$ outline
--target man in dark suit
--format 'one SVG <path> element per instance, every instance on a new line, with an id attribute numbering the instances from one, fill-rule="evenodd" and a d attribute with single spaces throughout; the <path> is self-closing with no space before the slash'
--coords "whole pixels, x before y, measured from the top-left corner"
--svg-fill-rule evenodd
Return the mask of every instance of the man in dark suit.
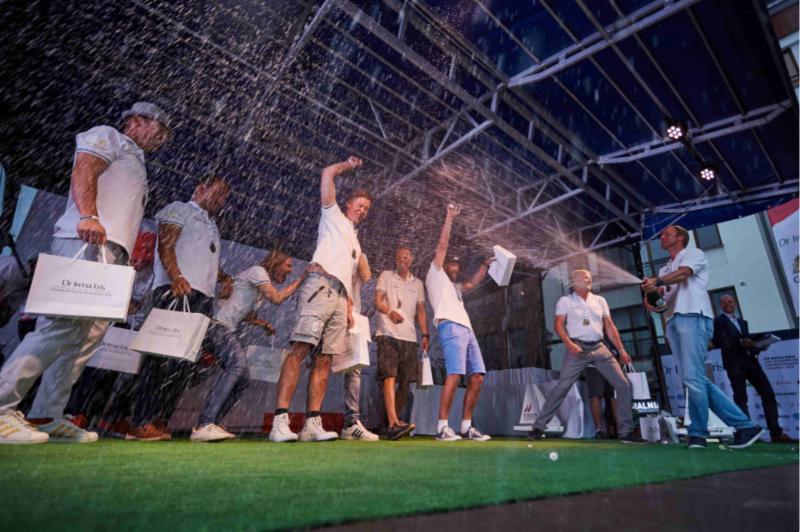
<path id="1" fill-rule="evenodd" d="M 720 298 L 720 305 L 724 312 L 714 319 L 713 344 L 720 349 L 724 367 L 728 375 L 733 391 L 735 403 L 746 413 L 748 413 L 748 398 L 746 388 L 746 380 L 751 383 L 761 398 L 765 416 L 772 442 L 793 442 L 783 431 L 779 425 L 777 404 L 775 395 L 768 379 L 759 363 L 758 354 L 761 351 L 750 338 L 747 321 L 735 316 L 736 302 L 732 296 L 725 295 Z"/>

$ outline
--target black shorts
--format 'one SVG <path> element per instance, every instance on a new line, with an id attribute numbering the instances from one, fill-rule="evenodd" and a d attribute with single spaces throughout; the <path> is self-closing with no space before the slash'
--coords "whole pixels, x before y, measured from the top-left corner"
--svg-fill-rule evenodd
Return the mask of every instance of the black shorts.
<path id="1" fill-rule="evenodd" d="M 595 367 L 587 367 L 585 370 L 585 375 L 587 390 L 587 394 L 589 398 L 596 397 L 601 398 L 605 397 L 612 398 L 614 397 L 614 391 L 611 385 Z"/>
<path id="2" fill-rule="evenodd" d="M 378 380 L 383 380 L 387 378 L 396 378 L 404 380 L 408 382 L 416 381 L 418 362 L 418 357 L 419 343 L 401 340 L 388 336 L 377 336 L 377 345 L 378 363 L 377 376 Z"/>

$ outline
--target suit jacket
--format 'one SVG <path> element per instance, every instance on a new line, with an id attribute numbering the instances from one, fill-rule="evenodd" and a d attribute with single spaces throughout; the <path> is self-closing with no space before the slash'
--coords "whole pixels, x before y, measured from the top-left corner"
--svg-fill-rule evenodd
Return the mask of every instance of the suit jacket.
<path id="1" fill-rule="evenodd" d="M 731 362 L 743 360 L 747 357 L 752 356 L 754 353 L 744 347 L 740 344 L 740 340 L 750 338 L 749 330 L 747 321 L 737 318 L 741 333 L 724 313 L 715 318 L 714 323 L 713 342 L 716 347 L 720 348 L 723 362 L 726 366 Z"/>

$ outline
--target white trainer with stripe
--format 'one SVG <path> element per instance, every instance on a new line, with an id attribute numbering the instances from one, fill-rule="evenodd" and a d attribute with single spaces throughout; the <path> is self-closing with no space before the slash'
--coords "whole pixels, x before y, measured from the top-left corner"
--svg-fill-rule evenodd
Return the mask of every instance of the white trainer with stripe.
<path id="1" fill-rule="evenodd" d="M 64 418 L 57 418 L 49 423 L 40 425 L 38 429 L 49 434 L 49 441 L 59 443 L 89 443 L 98 441 L 98 433 L 87 431 L 72 422 L 70 415 Z"/>
<path id="2" fill-rule="evenodd" d="M 366 429 L 360 421 L 356 421 L 355 423 L 343 429 L 340 436 L 341 440 L 375 441 L 379 441 L 379 436 Z"/>
<path id="3" fill-rule="evenodd" d="M 0 444 L 31 444 L 44 443 L 49 440 L 48 434 L 40 431 L 27 422 L 21 412 L 16 411 L 12 413 L 0 415 Z"/>

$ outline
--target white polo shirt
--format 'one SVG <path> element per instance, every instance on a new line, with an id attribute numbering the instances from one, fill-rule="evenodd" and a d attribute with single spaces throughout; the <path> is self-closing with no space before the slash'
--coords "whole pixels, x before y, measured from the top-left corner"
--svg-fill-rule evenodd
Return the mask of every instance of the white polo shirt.
<path id="1" fill-rule="evenodd" d="M 586 300 L 574 292 L 569 295 L 563 296 L 557 301 L 556 316 L 566 316 L 566 328 L 569 338 L 590 342 L 594 342 L 602 340 L 604 336 L 603 317 L 610 317 L 610 310 L 604 297 L 588 292 Z"/>
<path id="2" fill-rule="evenodd" d="M 383 292 L 386 296 L 390 309 L 399 312 L 404 319 L 402 323 L 398 324 L 393 323 L 385 314 L 379 312 L 376 336 L 387 336 L 401 340 L 412 342 L 417 342 L 417 335 L 415 323 L 417 305 L 425 303 L 425 292 L 422 282 L 410 273 L 405 280 L 395 271 L 382 271 L 378 279 L 374 290 Z"/>
<path id="3" fill-rule="evenodd" d="M 262 266 L 255 265 L 237 274 L 234 278 L 233 292 L 228 299 L 220 299 L 215 302 L 214 318 L 233 331 L 248 314 L 258 310 L 264 299 L 260 291 L 260 286 L 271 283 L 270 277 Z"/>
<path id="4" fill-rule="evenodd" d="M 144 162 L 144 153 L 135 142 L 111 126 L 97 126 L 76 136 L 75 159 L 78 153 L 88 153 L 105 161 L 109 166 L 98 176 L 96 204 L 100 223 L 105 227 L 108 240 L 122 246 L 131 255 L 132 251 L 143 216 L 147 197 L 147 174 Z M 78 238 L 77 230 L 80 214 L 70 192 L 65 213 L 56 221 L 54 237 L 65 238 Z"/>
<path id="5" fill-rule="evenodd" d="M 710 299 L 707 292 L 708 272 L 708 264 L 704 252 L 696 248 L 684 248 L 675 257 L 659 270 L 659 276 L 667 275 L 676 271 L 682 266 L 689 267 L 694 274 L 679 284 L 666 285 L 665 290 L 665 297 L 667 304 L 665 315 L 666 320 L 671 319 L 674 314 L 699 314 L 713 319 L 713 312 Z"/>
<path id="6" fill-rule="evenodd" d="M 447 275 L 443 268 L 439 268 L 432 262 L 426 277 L 425 285 L 431 305 L 434 311 L 434 322 L 437 326 L 443 320 L 451 321 L 465 326 L 472 329 L 471 323 L 463 302 L 461 287 L 460 283 L 453 283 Z"/>
<path id="7" fill-rule="evenodd" d="M 178 225 L 182 229 L 175 246 L 178 267 L 193 289 L 197 290 L 209 297 L 214 298 L 218 273 L 221 242 L 219 232 L 215 222 L 209 217 L 207 212 L 193 201 L 187 202 L 174 202 L 166 206 L 156 214 L 156 221 L 160 224 Z M 156 248 L 154 288 L 172 284 L 164 268 Z"/>
<path id="8" fill-rule="evenodd" d="M 352 296 L 352 283 L 361 250 L 354 224 L 346 217 L 336 202 L 322 209 L 318 230 L 318 239 L 312 262 L 319 264 L 329 274 L 341 281 L 348 294 Z"/>

